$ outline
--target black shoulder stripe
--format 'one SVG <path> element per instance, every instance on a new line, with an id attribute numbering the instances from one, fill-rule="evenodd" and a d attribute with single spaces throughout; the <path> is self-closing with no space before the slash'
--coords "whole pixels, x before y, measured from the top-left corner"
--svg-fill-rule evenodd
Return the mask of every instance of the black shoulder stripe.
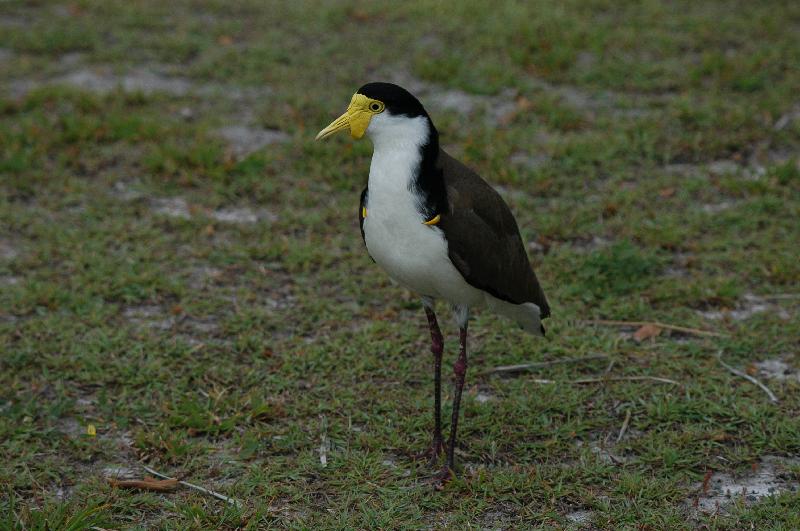
<path id="1" fill-rule="evenodd" d="M 419 171 L 410 185 L 421 198 L 420 210 L 424 220 L 430 220 L 438 214 L 446 213 L 448 206 L 446 188 L 442 168 L 439 162 L 439 143 L 438 132 L 432 122 L 428 117 L 430 135 L 426 143 L 420 147 L 421 157 Z"/>
<path id="2" fill-rule="evenodd" d="M 364 227 L 364 214 L 366 206 L 367 200 L 368 191 L 368 187 L 365 187 L 360 196 L 360 201 L 358 210 L 358 214 L 360 229 L 362 237 L 362 241 L 366 244 L 365 240 Z"/>

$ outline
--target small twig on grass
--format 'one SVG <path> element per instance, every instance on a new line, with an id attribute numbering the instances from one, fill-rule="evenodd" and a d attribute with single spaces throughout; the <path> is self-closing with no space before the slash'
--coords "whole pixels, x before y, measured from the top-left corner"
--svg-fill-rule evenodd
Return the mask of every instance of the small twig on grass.
<path id="1" fill-rule="evenodd" d="M 113 478 L 108 478 L 107 480 L 111 486 L 122 488 L 129 488 L 161 492 L 168 492 L 173 490 L 177 487 L 178 481 L 175 479 L 169 478 L 160 480 L 156 480 L 152 478 L 146 478 L 142 480 L 120 480 Z"/>
<path id="2" fill-rule="evenodd" d="M 669 379 L 661 377 L 649 376 L 622 376 L 618 377 L 608 377 L 588 378 L 573 380 L 560 381 L 544 379 L 535 379 L 525 380 L 533 383 L 544 384 L 557 384 L 561 383 L 572 384 L 588 384 L 609 382 L 616 381 L 650 381 L 667 384 L 676 385 L 680 385 L 679 382 Z"/>
<path id="3" fill-rule="evenodd" d="M 722 353 L 721 349 L 717 354 L 717 359 L 722 366 L 735 375 L 739 376 L 759 387 L 767 394 L 771 402 L 776 403 L 780 402 L 774 394 L 768 387 L 755 378 L 744 372 L 734 368 L 726 363 L 722 360 Z"/>
<path id="4" fill-rule="evenodd" d="M 627 430 L 629 423 L 631 419 L 632 413 L 631 409 L 626 410 L 626 415 L 619 433 L 616 440 L 616 443 L 619 443 L 622 439 L 624 435 Z"/>
<path id="5" fill-rule="evenodd" d="M 686 327 L 657 322 L 635 321 L 606 320 L 600 319 L 593 319 L 580 321 L 582 323 L 589 324 L 615 326 L 619 326 L 640 327 L 648 325 L 674 331 L 701 336 L 705 336 L 722 337 L 726 335 L 722 333 L 709 331 Z"/>
<path id="6" fill-rule="evenodd" d="M 541 368 L 562 364 L 573 363 L 578 363 L 595 360 L 606 359 L 608 356 L 599 354 L 578 358 L 560 359 L 556 360 L 515 365 L 501 366 L 495 367 L 484 371 L 479 374 L 483 375 L 502 373 L 519 372 Z"/>
<path id="7" fill-rule="evenodd" d="M 604 376 L 601 378 L 584 378 L 580 380 L 575 380 L 575 383 L 592 383 L 615 382 L 636 382 L 647 381 L 660 383 L 664 383 L 672 385 L 680 385 L 680 382 L 659 376 Z"/>
<path id="8" fill-rule="evenodd" d="M 177 480 L 178 483 L 185 486 L 209 495 L 237 507 L 241 507 L 241 503 L 235 499 L 216 492 L 194 484 L 181 480 Z M 143 465 L 143 467 L 149 474 L 169 480 L 173 480 L 176 478 L 171 478 L 154 470 L 151 468 Z"/>
<path id="9" fill-rule="evenodd" d="M 661 377 L 649 376 L 622 376 L 618 377 L 610 377 L 590 378 L 575 380 L 572 383 L 580 384 L 601 383 L 609 381 L 650 381 L 667 384 L 676 385 L 680 385 L 679 382 L 669 379 Z"/>

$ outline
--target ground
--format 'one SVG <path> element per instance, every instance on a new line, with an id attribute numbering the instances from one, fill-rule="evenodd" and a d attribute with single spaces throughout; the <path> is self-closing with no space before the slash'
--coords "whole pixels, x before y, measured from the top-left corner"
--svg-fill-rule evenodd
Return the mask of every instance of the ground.
<path id="1" fill-rule="evenodd" d="M 451 528 L 800 528 L 800 297 L 800 223 L 800 68 L 798 2 L 411 2 L 86 2 L 4 1 L 0 7 L 0 516 L 1 528 Z M 509 323 L 479 310 L 475 315 L 459 445 L 460 476 L 441 492 L 431 490 L 429 470 L 410 458 L 428 443 L 432 417 L 431 363 L 424 315 L 416 297 L 391 284 L 365 253 L 357 225 L 358 196 L 366 181 L 371 145 L 343 137 L 314 143 L 314 135 L 344 110 L 355 88 L 370 80 L 397 81 L 418 94 L 432 114 L 447 150 L 479 171 L 509 201 L 553 310 L 546 341 L 525 335 Z M 186 486 L 166 493 L 111 487 L 108 477 L 145 477 L 143 465 L 239 500 L 237 507 Z M 457 333 L 444 307 L 447 377 L 456 353 Z M 495 366 L 567 360 L 516 373 L 490 373 Z M 692 329 L 597 324 L 596 320 L 659 322 Z M 765 384 L 776 398 L 727 367 Z"/>

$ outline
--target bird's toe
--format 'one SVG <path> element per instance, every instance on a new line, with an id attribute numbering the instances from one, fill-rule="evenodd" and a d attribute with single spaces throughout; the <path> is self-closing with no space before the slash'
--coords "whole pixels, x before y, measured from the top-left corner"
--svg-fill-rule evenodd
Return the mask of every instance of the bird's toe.
<path id="1" fill-rule="evenodd" d="M 440 457 L 446 453 L 446 446 L 444 442 L 440 440 L 434 440 L 426 449 L 414 455 L 414 459 L 420 461 L 427 461 L 429 466 L 432 468 L 437 466 Z"/>
<path id="2" fill-rule="evenodd" d="M 438 473 L 433 476 L 432 481 L 435 490 L 442 491 L 446 486 L 454 477 L 454 473 L 448 466 L 444 466 Z"/>

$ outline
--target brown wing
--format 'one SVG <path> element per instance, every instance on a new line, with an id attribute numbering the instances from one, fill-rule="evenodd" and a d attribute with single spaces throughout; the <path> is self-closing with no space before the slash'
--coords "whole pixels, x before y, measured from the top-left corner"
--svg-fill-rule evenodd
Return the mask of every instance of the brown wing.
<path id="1" fill-rule="evenodd" d="M 448 243 L 448 251 L 450 259 L 469 284 L 485 291 L 500 299 L 517 304 L 532 302 L 539 306 L 542 318 L 550 316 L 550 309 L 543 291 L 530 264 L 517 224 L 509 208 L 501 196 L 476 173 L 443 151 L 440 151 L 439 163 L 443 172 L 449 210 L 443 214 L 437 226 L 443 230 Z"/>

